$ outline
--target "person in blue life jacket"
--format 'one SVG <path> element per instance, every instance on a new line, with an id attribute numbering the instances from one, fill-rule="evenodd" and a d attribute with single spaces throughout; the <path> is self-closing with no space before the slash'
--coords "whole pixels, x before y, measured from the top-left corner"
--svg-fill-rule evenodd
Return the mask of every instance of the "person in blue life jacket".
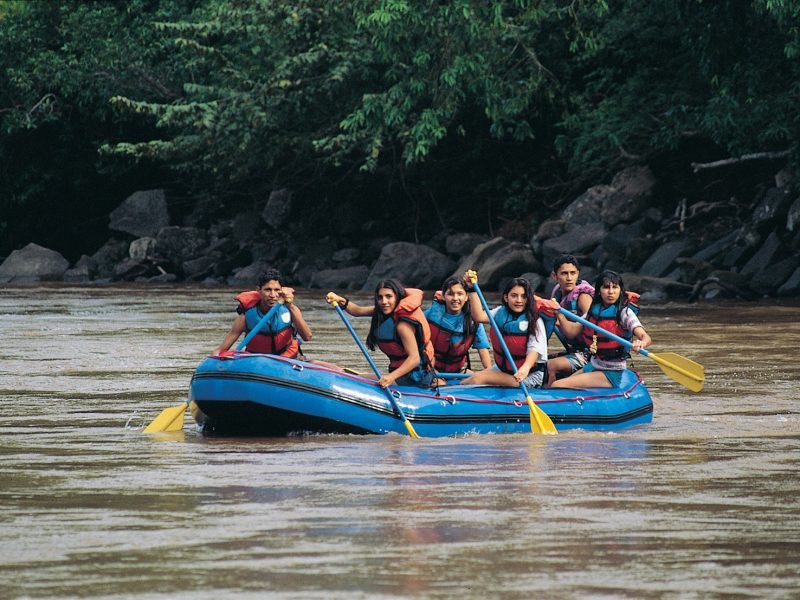
<path id="1" fill-rule="evenodd" d="M 595 291 L 593 286 L 584 280 L 580 279 L 580 267 L 578 259 L 574 256 L 569 254 L 561 254 L 554 260 L 553 269 L 550 275 L 556 284 L 551 294 L 552 299 L 558 302 L 562 308 L 579 315 L 586 314 L 590 308 Z M 591 357 L 589 349 L 585 344 L 582 335 L 572 341 L 556 325 L 556 318 L 544 316 L 547 338 L 549 339 L 554 332 L 565 348 L 565 352 L 550 357 L 547 363 L 547 373 L 545 387 L 549 387 L 558 378 L 570 375 L 588 363 Z"/>
<path id="2" fill-rule="evenodd" d="M 579 323 L 570 321 L 559 312 L 557 316 L 558 325 L 565 334 L 573 340 L 581 337 L 592 353 L 592 358 L 583 368 L 570 376 L 553 382 L 551 387 L 579 389 L 601 387 L 620 387 L 622 374 L 627 367 L 628 348 L 618 342 Z M 591 306 L 583 318 L 622 338 L 631 340 L 633 352 L 651 346 L 652 340 L 643 327 L 636 314 L 629 304 L 629 296 L 626 292 L 621 276 L 615 272 L 607 270 L 599 274 L 594 284 L 595 290 Z"/>
<path id="3" fill-rule="evenodd" d="M 278 302 L 283 303 L 247 345 L 246 351 L 256 353 L 272 354 L 291 358 L 302 357 L 298 337 L 305 342 L 312 339 L 312 331 L 304 319 L 301 311 L 294 301 L 294 289 L 284 286 L 280 272 L 275 269 L 268 269 L 259 276 L 255 290 L 241 293 L 236 297 L 239 302 L 239 313 L 225 338 L 215 351 L 217 355 L 230 349 L 240 336 L 252 330 L 266 313 Z"/>
<path id="4" fill-rule="evenodd" d="M 492 327 L 490 334 L 495 363 L 491 368 L 475 373 L 462 383 L 466 384 L 482 384 L 509 387 L 517 387 L 521 381 L 528 387 L 534 388 L 542 386 L 547 360 L 547 342 L 544 323 L 539 314 L 529 280 L 522 278 L 514 278 L 506 285 L 502 294 L 502 304 L 490 311 L 513 358 L 513 364 L 508 363 L 499 340 Z M 470 296 L 470 306 L 473 318 L 477 323 L 490 323 L 489 318 L 475 292 L 468 289 Z M 477 282 L 477 276 L 474 271 L 468 271 L 465 275 L 465 281 Z"/>
<path id="5" fill-rule="evenodd" d="M 483 326 L 473 320 L 467 288 L 468 286 L 463 279 L 456 277 L 449 277 L 443 283 L 441 290 L 436 292 L 432 305 L 424 311 L 431 330 L 431 342 L 434 347 L 436 371 L 443 373 L 471 372 L 469 354 L 470 347 L 476 349 L 484 369 L 491 368 L 492 363 L 489 340 Z"/>
<path id="6" fill-rule="evenodd" d="M 360 306 L 346 297 L 330 292 L 326 295 L 326 301 L 331 304 L 336 303 L 348 314 L 359 317 L 370 316 L 371 322 L 366 344 L 371 351 L 378 347 L 389 359 L 389 371 L 381 376 L 378 381 L 379 385 L 384 388 L 394 384 L 406 386 L 428 387 L 432 384 L 434 377 L 434 354 L 430 339 L 430 327 L 421 309 L 423 293 L 420 289 L 406 288 L 395 279 L 383 279 L 376 284 L 373 306 Z"/>

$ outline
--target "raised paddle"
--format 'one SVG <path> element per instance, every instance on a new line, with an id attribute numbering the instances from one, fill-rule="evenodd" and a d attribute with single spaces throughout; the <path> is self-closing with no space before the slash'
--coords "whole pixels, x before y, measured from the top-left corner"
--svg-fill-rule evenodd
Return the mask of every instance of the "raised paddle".
<path id="1" fill-rule="evenodd" d="M 519 381 L 519 386 L 525 395 L 530 411 L 531 432 L 545 434 L 557 434 L 557 431 L 550 417 L 534 403 L 523 381 Z M 505 356 L 508 363 L 512 365 L 516 364 L 489 309 L 486 301 L 477 282 L 472 282 L 473 288 L 477 294 L 497 338 L 502 347 Z"/>
<path id="2" fill-rule="evenodd" d="M 698 363 L 675 353 L 666 353 L 656 354 L 645 349 L 639 349 L 639 353 L 655 361 L 659 366 L 663 373 L 692 391 L 697 392 L 702 390 L 704 382 L 704 367 Z M 592 329 L 623 345 L 629 349 L 633 347 L 632 343 L 563 308 L 557 310 L 568 318 Z"/>
<path id="3" fill-rule="evenodd" d="M 182 430 L 183 425 L 183 418 L 185 410 L 189 404 L 189 399 L 183 403 L 163 410 L 142 432 L 147 433 L 173 432 Z M 261 328 L 271 317 L 283 302 L 277 302 L 259 321 L 236 348 L 237 351 L 244 349 Z"/>
<path id="4" fill-rule="evenodd" d="M 368 362 L 376 377 L 380 379 L 381 373 L 370 356 L 368 350 L 361 341 L 338 303 L 334 301 L 332 304 L 358 346 Z M 383 388 L 392 406 L 403 422 L 411 438 L 420 438 L 407 418 L 403 411 L 397 403 L 391 389 L 387 388 Z"/>

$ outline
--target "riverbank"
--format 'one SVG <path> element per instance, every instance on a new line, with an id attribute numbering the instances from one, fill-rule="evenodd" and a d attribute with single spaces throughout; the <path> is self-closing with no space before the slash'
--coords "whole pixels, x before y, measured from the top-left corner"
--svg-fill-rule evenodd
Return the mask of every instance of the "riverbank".
<path id="1" fill-rule="evenodd" d="M 498 289 L 509 278 L 522 275 L 530 279 L 537 293 L 548 293 L 553 259 L 562 252 L 575 254 L 583 265 L 582 276 L 591 281 L 598 270 L 610 268 L 622 272 L 628 287 L 643 294 L 645 300 L 749 299 L 800 296 L 800 203 L 791 174 L 785 169 L 749 189 L 754 196 L 744 202 L 736 198 L 689 201 L 664 192 L 669 187 L 644 165 L 619 171 L 609 183 L 590 187 L 561 210 L 544 219 L 509 224 L 492 235 L 443 229 L 422 244 L 395 239 L 388 222 L 355 224 L 358 233 L 329 231 L 325 235 L 303 228 L 304 214 L 289 190 L 275 190 L 259 210 L 229 215 L 200 203 L 177 224 L 172 223 L 167 195 L 162 189 L 134 192 L 109 215 L 109 240 L 92 255 L 84 255 L 72 264 L 58 252 L 32 243 L 11 253 L 0 265 L 0 283 L 59 281 L 102 284 L 123 281 L 158 283 L 190 281 L 251 287 L 263 268 L 278 267 L 292 285 L 313 289 L 370 290 L 382 278 L 394 276 L 410 286 L 435 290 L 447 276 L 475 268 L 487 289 Z"/>

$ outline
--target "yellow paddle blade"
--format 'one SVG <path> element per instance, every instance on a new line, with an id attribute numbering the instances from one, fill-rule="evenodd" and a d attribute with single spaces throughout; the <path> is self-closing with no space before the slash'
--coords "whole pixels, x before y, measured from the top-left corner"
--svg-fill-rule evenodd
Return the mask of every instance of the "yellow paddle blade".
<path id="1" fill-rule="evenodd" d="M 677 354 L 668 352 L 657 354 L 650 352 L 648 356 L 657 362 L 662 371 L 668 376 L 694 392 L 698 392 L 702 390 L 704 382 L 704 367 L 698 363 Z"/>
<path id="2" fill-rule="evenodd" d="M 537 433 L 550 435 L 558 433 L 550 417 L 533 402 L 532 398 L 528 395 L 526 398 L 530 409 L 530 419 L 532 432 Z"/>
<path id="3" fill-rule="evenodd" d="M 165 409 L 142 431 L 145 433 L 172 432 L 180 431 L 183 427 L 185 410 L 189 403 L 183 403 L 183 404 Z"/>
<path id="4" fill-rule="evenodd" d="M 404 422 L 405 425 L 410 437 L 417 439 L 420 439 L 420 437 L 416 432 L 410 422 L 406 419 Z"/>

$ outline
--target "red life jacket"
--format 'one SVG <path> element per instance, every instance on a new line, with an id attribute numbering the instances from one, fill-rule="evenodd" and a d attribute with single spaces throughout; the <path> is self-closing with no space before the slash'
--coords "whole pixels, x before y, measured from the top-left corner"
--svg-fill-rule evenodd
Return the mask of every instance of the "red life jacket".
<path id="1" fill-rule="evenodd" d="M 596 356 L 603 360 L 616 360 L 628 357 L 628 347 L 588 327 L 584 327 L 583 334 L 583 340 L 587 347 L 593 348 Z M 626 330 L 617 322 L 618 309 L 616 304 L 606 307 L 596 304 L 591 307 L 586 319 L 613 334 L 627 340 L 632 340 L 632 332 Z M 620 310 L 629 308 L 638 314 L 638 294 L 634 292 L 626 292 L 627 296 Z"/>
<path id="2" fill-rule="evenodd" d="M 509 364 L 506 358 L 501 344 L 495 333 L 494 328 L 491 328 L 490 335 L 495 362 L 502 371 L 511 374 L 515 373 L 524 362 L 527 355 L 528 328 L 532 325 L 528 323 L 529 315 L 526 311 L 515 317 L 503 304 L 494 315 L 494 319 L 514 361 L 514 365 Z"/>
<path id="3" fill-rule="evenodd" d="M 260 329 L 258 333 L 251 339 L 246 348 L 248 352 L 277 355 L 294 359 L 299 353 L 299 343 L 295 336 L 289 312 L 285 306 L 280 306 L 272 316 Z M 246 331 L 251 331 L 264 315 L 258 309 L 261 298 L 259 292 L 253 291 L 240 293 L 236 298 L 241 303 L 237 311 L 244 315 Z"/>
<path id="4" fill-rule="evenodd" d="M 451 373 L 460 372 L 466 363 L 469 350 L 475 337 L 473 333 L 466 337 L 463 334 L 463 328 L 456 331 L 445 326 L 444 319 L 446 312 L 445 304 L 441 299 L 441 292 L 437 291 L 432 305 L 424 312 L 429 323 L 431 334 L 431 340 L 434 351 L 437 370 L 441 372 Z M 454 337 L 460 338 L 460 342 L 453 342 Z M 466 317 L 462 314 L 461 319 Z"/>
<path id="5" fill-rule="evenodd" d="M 406 288 L 407 295 L 400 300 L 391 317 L 382 323 L 376 332 L 376 345 L 386 354 L 390 361 L 389 367 L 390 371 L 399 367 L 408 356 L 396 332 L 396 326 L 398 322 L 407 322 L 413 326 L 420 356 L 420 366 L 426 370 L 432 369 L 434 364 L 434 351 L 431 342 L 431 332 L 428 322 L 421 309 L 423 291 L 412 288 Z"/>

